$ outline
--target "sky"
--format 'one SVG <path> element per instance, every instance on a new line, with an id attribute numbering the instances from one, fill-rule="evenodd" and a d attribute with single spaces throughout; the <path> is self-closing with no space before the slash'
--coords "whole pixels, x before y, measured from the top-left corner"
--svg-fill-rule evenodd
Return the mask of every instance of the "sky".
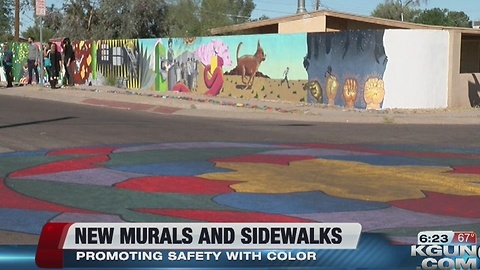
<path id="1" fill-rule="evenodd" d="M 271 18 L 281 17 L 291 15 L 296 13 L 298 4 L 298 0 L 254 0 L 256 7 L 252 14 L 252 18 L 258 18 L 265 15 Z M 320 0 L 320 8 L 330 10 L 361 15 L 370 15 L 377 5 L 384 2 L 384 0 Z M 420 6 L 421 9 L 431 9 L 436 7 L 449 9 L 451 11 L 464 11 L 473 21 L 480 20 L 480 5 L 479 0 L 428 0 L 428 4 Z M 22 32 L 24 30 L 33 24 L 32 16 L 22 15 Z M 305 6 L 308 11 L 314 11 L 315 9 L 316 0 L 305 0 Z M 63 1 L 59 0 L 46 0 L 46 5 L 50 7 L 53 3 L 56 7 L 60 7 Z"/>
<path id="2" fill-rule="evenodd" d="M 330 10 L 361 15 L 370 15 L 377 5 L 386 2 L 383 0 L 320 0 L 320 8 Z M 252 18 L 258 18 L 264 14 L 270 18 L 280 17 L 295 14 L 297 10 L 298 2 L 297 0 L 254 0 L 256 7 L 252 15 Z M 451 11 L 464 11 L 473 21 L 480 20 L 480 4 L 478 0 L 427 0 L 428 4 L 420 6 L 421 9 L 444 8 L 448 9 Z M 305 6 L 308 11 L 315 11 L 316 0 L 305 0 Z"/>

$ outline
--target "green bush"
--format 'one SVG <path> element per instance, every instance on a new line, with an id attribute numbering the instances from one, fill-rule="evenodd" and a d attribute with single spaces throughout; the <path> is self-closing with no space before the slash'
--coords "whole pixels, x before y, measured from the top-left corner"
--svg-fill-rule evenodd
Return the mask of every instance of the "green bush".
<path id="1" fill-rule="evenodd" d="M 105 84 L 109 86 L 116 86 L 117 80 L 116 76 L 114 75 L 108 75 L 105 79 Z"/>

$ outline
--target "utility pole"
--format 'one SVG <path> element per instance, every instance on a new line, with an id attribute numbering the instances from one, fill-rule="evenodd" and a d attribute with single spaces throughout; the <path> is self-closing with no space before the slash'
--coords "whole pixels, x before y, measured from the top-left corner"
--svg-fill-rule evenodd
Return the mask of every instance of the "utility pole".
<path id="1" fill-rule="evenodd" d="M 15 0 L 15 10 L 14 27 L 14 40 L 15 42 L 19 42 L 20 21 L 20 0 Z"/>
<path id="2" fill-rule="evenodd" d="M 45 0 L 36 0 L 35 3 L 35 21 L 36 23 L 38 18 L 40 21 L 39 25 L 40 29 L 40 52 L 41 54 L 39 62 L 40 66 L 40 78 L 38 83 L 42 86 L 43 86 L 44 82 L 44 72 L 45 72 L 43 64 L 43 36 L 42 32 L 43 24 L 43 19 L 46 14 L 46 11 Z"/>
<path id="3" fill-rule="evenodd" d="M 316 0 L 316 10 L 319 10 L 320 2 L 320 0 Z"/>

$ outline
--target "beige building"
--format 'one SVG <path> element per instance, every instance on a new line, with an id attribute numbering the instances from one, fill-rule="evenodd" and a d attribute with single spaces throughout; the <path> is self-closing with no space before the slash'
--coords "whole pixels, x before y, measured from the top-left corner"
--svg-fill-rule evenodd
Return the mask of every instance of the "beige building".
<path id="1" fill-rule="evenodd" d="M 321 10 L 310 12 L 301 12 L 293 15 L 218 28 L 209 30 L 212 35 L 238 35 L 261 34 L 271 34 L 276 33 L 281 34 L 300 33 L 333 32 L 348 30 L 383 29 L 418 29 L 429 30 L 448 31 L 449 35 L 449 44 L 448 53 L 449 57 L 448 94 L 448 107 L 461 107 L 480 106 L 480 29 L 447 27 L 424 25 L 385 19 L 349 14 L 327 10 Z"/>

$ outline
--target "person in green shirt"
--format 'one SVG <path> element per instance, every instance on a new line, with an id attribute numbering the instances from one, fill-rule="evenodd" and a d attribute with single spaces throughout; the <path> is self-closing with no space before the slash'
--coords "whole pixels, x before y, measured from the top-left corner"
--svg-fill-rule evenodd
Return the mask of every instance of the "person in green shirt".
<path id="1" fill-rule="evenodd" d="M 7 88 L 13 87 L 13 54 L 6 43 L 3 46 L 2 64 L 4 68 L 5 73 L 7 82 Z"/>

